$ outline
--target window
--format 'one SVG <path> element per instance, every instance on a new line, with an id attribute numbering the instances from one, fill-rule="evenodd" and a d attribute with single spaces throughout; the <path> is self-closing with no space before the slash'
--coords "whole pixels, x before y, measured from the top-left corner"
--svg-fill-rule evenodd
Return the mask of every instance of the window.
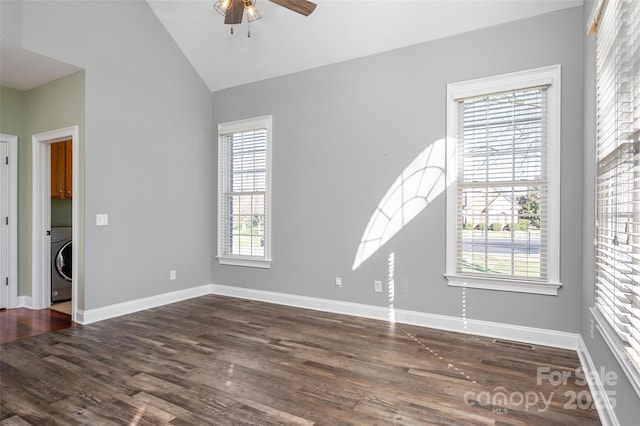
<path id="1" fill-rule="evenodd" d="M 219 124 L 218 129 L 218 259 L 220 264 L 269 268 L 271 260 L 271 213 L 270 209 L 271 171 L 271 116 Z"/>
<path id="2" fill-rule="evenodd" d="M 640 114 L 640 3 L 635 1 L 610 1 L 598 6 L 597 15 L 596 63 L 597 67 L 597 175 L 596 190 L 595 305 L 594 314 L 604 337 L 616 355 L 640 394 Z"/>
<path id="3" fill-rule="evenodd" d="M 449 285 L 555 295 L 559 286 L 559 231 L 560 81 L 560 66 L 554 66 L 534 70 L 448 85 L 447 158 L 453 159 L 446 167 L 450 184 L 447 190 L 447 277 Z"/>

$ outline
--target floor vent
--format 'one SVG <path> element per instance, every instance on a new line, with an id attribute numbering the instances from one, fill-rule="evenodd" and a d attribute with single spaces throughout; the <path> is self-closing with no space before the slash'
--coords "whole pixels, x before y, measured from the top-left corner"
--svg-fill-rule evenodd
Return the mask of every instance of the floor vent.
<path id="1" fill-rule="evenodd" d="M 499 345 L 517 348 L 531 350 L 535 350 L 534 346 L 529 344 L 523 343 L 507 340 L 498 339 L 494 339 L 493 341 L 494 343 Z"/>

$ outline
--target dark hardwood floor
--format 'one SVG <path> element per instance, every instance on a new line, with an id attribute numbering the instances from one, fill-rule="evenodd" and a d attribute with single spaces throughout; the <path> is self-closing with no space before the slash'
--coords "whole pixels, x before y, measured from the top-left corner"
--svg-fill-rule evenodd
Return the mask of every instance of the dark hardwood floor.
<path id="1" fill-rule="evenodd" d="M 90 424 L 155 425 L 162 424 L 261 425 L 599 425 L 596 409 L 580 409 L 570 396 L 582 394 L 581 407 L 589 390 L 575 375 L 580 363 L 574 351 L 501 342 L 493 339 L 225 297 L 206 296 L 105 321 L 14 341 L 1 346 L 0 361 L 1 411 L 0 422 L 11 424 Z M 568 377 L 565 383 L 550 383 L 548 372 Z"/>
<path id="2" fill-rule="evenodd" d="M 0 310 L 0 343 L 5 343 L 50 332 L 64 329 L 73 326 L 71 316 L 63 313 L 48 309 L 38 310 L 34 310 L 23 308 L 16 308 L 18 309 Z"/>

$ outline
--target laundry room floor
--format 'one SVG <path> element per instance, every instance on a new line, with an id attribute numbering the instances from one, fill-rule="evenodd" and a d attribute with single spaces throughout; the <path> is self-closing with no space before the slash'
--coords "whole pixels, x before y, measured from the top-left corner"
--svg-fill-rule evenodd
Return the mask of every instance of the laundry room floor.
<path id="1" fill-rule="evenodd" d="M 56 303 L 52 304 L 50 309 L 53 310 L 70 315 L 72 314 L 72 303 L 71 301 L 68 301 L 64 302 Z"/>

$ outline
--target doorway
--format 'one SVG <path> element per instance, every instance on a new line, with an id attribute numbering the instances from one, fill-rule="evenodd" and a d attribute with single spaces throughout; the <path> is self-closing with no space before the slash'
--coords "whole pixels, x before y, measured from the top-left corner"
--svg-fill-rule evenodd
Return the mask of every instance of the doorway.
<path id="1" fill-rule="evenodd" d="M 0 134 L 0 309 L 18 307 L 17 284 L 17 177 L 18 155 L 17 136 Z"/>
<path id="2" fill-rule="evenodd" d="M 73 279 L 72 268 L 73 261 L 72 250 L 73 246 L 72 233 L 72 203 L 73 195 L 72 184 L 73 180 L 72 167 L 72 142 L 70 138 L 64 141 L 50 143 L 50 182 L 51 216 L 50 220 L 51 258 L 51 309 L 71 315 L 72 295 L 72 283 Z"/>
<path id="3" fill-rule="evenodd" d="M 72 241 L 77 242 L 71 246 L 71 274 L 74 278 L 71 282 L 71 313 L 73 322 L 77 322 L 78 311 L 77 307 L 78 247 L 79 235 L 78 228 L 79 208 L 78 195 L 78 165 L 79 161 L 78 150 L 78 126 L 71 127 L 33 135 L 32 142 L 33 154 L 32 159 L 33 187 L 32 258 L 32 305 L 34 309 L 42 309 L 51 307 L 51 242 L 51 199 L 51 148 L 53 144 L 70 140 L 71 152 L 71 187 L 69 191 L 76 196 L 71 197 L 71 205 Z"/>

